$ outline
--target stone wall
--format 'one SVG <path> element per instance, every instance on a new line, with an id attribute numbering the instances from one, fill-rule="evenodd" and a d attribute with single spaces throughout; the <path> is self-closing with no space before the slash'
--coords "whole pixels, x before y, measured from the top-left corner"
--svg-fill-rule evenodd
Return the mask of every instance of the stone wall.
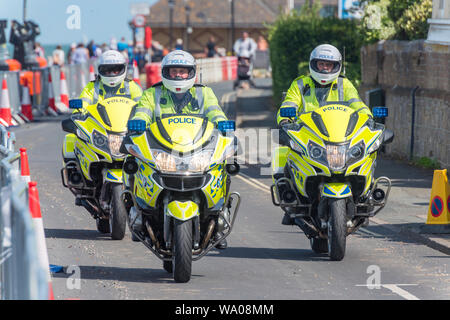
<path id="1" fill-rule="evenodd" d="M 443 168 L 450 168 L 450 46 L 429 44 L 422 40 L 416 41 L 381 41 L 375 44 L 363 47 L 361 51 L 362 75 L 362 82 L 360 89 L 361 98 L 368 104 L 367 92 L 373 89 L 380 88 L 384 90 L 386 105 L 389 109 L 389 116 L 386 120 L 386 126 L 394 131 L 395 135 L 394 142 L 386 147 L 387 153 L 401 159 L 410 159 L 413 94 L 415 91 L 415 115 L 413 153 L 414 158 L 426 157 L 438 160 Z"/>

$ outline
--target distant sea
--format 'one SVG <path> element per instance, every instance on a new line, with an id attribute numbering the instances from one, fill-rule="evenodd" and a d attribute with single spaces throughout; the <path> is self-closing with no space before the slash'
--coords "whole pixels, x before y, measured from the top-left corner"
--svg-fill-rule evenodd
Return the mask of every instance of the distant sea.
<path id="1" fill-rule="evenodd" d="M 55 50 L 58 44 L 42 44 L 42 46 L 44 50 L 46 59 L 48 58 L 46 57 L 52 56 L 53 51 Z M 65 53 L 65 54 L 67 58 L 67 54 L 70 48 L 70 44 L 61 44 L 62 49 Z M 13 53 L 14 47 L 10 44 L 8 42 L 7 46 L 11 58 L 13 57 Z"/>

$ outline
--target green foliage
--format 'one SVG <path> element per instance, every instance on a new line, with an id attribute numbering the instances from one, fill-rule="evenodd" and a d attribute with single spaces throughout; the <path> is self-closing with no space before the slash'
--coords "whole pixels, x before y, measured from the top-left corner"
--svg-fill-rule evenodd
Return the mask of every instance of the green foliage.
<path id="1" fill-rule="evenodd" d="M 430 169 L 440 169 L 441 167 L 440 163 L 438 160 L 429 158 L 427 157 L 423 157 L 419 158 L 414 158 L 412 162 L 415 165 L 423 168 Z"/>
<path id="2" fill-rule="evenodd" d="M 429 26 L 427 22 L 427 18 L 431 18 L 432 8 L 432 0 L 368 0 L 365 4 L 361 28 L 361 33 L 364 35 L 366 43 L 371 43 L 380 40 L 396 39 L 397 40 L 413 40 L 426 38 Z"/>
<path id="3" fill-rule="evenodd" d="M 282 92 L 287 90 L 294 79 L 300 75 L 307 74 L 309 70 L 308 66 L 310 53 L 316 46 L 326 43 L 336 46 L 343 53 L 345 47 L 346 68 L 347 76 L 353 83 L 358 82 L 360 78 L 360 49 L 363 42 L 362 35 L 358 32 L 357 21 L 349 20 L 342 20 L 330 17 L 326 18 L 319 17 L 320 5 L 315 3 L 310 9 L 309 6 L 303 6 L 301 12 L 294 12 L 288 15 L 281 15 L 273 25 L 269 26 L 269 33 L 270 55 L 272 70 L 274 97 L 274 101 L 278 104 L 281 99 Z"/>
<path id="4" fill-rule="evenodd" d="M 427 37 L 428 30 L 429 26 L 427 22 L 427 18 L 431 18 L 432 12 L 432 0 L 426 0 L 414 3 L 406 10 L 402 16 L 398 21 L 398 26 L 402 33 L 404 33 L 406 39 L 410 40 L 415 39 L 423 39 Z"/>
<path id="5" fill-rule="evenodd" d="M 395 26 L 393 21 L 390 17 L 388 12 L 391 1 L 389 0 L 382 0 L 374 2 L 372 1 L 368 2 L 364 8 L 364 14 L 362 19 L 362 23 L 360 28 L 361 32 L 364 37 L 366 43 L 372 43 L 382 39 L 388 39 L 392 38 L 395 34 Z"/>

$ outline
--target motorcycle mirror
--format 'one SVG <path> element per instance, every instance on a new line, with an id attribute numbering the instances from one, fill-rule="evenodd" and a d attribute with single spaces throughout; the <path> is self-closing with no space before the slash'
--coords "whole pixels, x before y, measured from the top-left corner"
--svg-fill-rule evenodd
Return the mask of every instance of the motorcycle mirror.
<path id="1" fill-rule="evenodd" d="M 127 125 L 128 131 L 133 131 L 141 133 L 142 132 L 146 130 L 146 122 L 143 120 L 138 119 L 136 120 L 129 120 Z"/>
<path id="2" fill-rule="evenodd" d="M 235 131 L 236 127 L 235 125 L 235 121 L 231 120 L 227 120 L 229 121 L 219 121 L 218 124 L 218 130 L 222 132 L 223 133 L 234 131 Z"/>
<path id="3" fill-rule="evenodd" d="M 283 117 L 287 117 L 292 118 L 296 117 L 297 113 L 297 109 L 294 107 L 284 107 L 280 109 L 280 116 Z"/>
<path id="4" fill-rule="evenodd" d="M 390 129 L 385 129 L 383 137 L 383 144 L 388 144 L 392 142 L 394 138 L 394 134 L 393 131 L 389 130 Z"/>
<path id="5" fill-rule="evenodd" d="M 69 108 L 72 109 L 81 109 L 83 106 L 82 99 L 71 99 L 69 102 Z"/>
<path id="6" fill-rule="evenodd" d="M 375 119 L 376 118 L 384 118 L 388 117 L 388 108 L 386 107 L 373 107 L 372 109 L 372 113 Z"/>

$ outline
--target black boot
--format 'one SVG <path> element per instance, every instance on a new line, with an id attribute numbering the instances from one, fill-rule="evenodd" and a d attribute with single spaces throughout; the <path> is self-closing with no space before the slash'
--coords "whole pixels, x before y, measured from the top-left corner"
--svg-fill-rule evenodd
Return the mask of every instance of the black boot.
<path id="1" fill-rule="evenodd" d="M 225 239 L 222 240 L 214 247 L 220 250 L 223 250 L 227 248 L 227 240 Z M 214 241 L 216 241 L 223 236 L 223 233 L 221 232 L 217 232 L 214 238 Z"/>

